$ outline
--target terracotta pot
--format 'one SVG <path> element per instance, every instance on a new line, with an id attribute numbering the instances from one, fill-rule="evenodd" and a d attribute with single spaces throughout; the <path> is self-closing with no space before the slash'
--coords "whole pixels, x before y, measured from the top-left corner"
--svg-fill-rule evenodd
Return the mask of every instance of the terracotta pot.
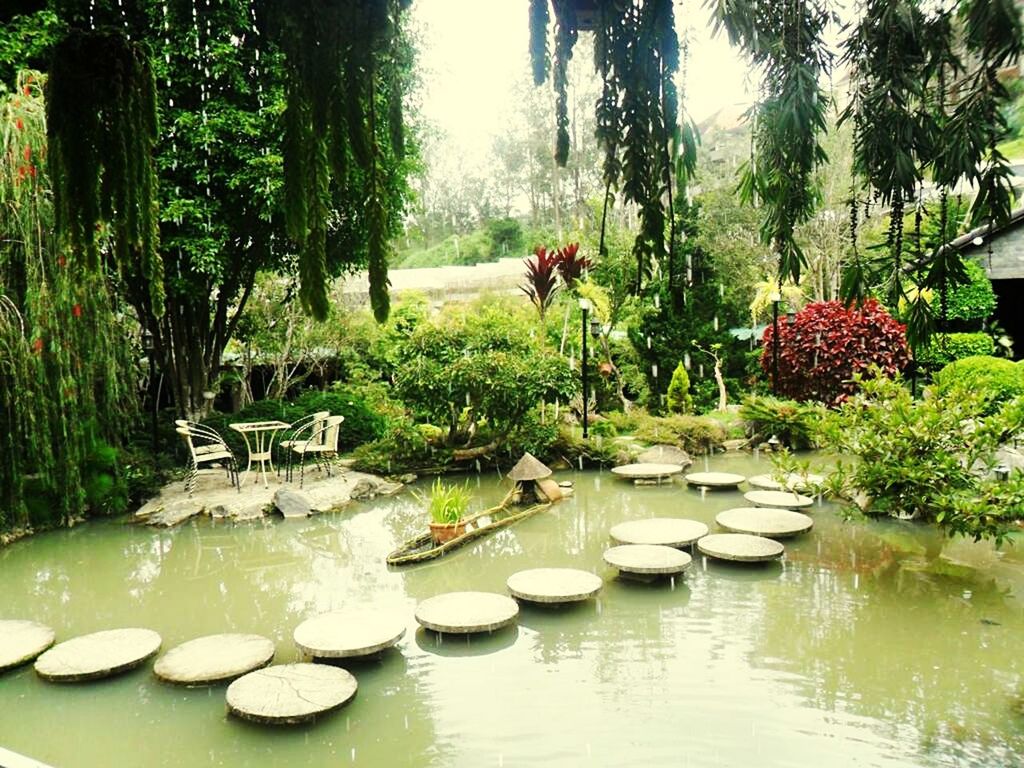
<path id="1" fill-rule="evenodd" d="M 453 524 L 429 522 L 430 531 L 436 544 L 443 544 L 465 533 L 466 527 L 465 523 L 461 521 Z"/>
<path id="2" fill-rule="evenodd" d="M 603 362 L 598 365 L 598 370 L 601 375 L 606 377 L 612 375 L 613 369 L 611 363 L 607 362 Z"/>

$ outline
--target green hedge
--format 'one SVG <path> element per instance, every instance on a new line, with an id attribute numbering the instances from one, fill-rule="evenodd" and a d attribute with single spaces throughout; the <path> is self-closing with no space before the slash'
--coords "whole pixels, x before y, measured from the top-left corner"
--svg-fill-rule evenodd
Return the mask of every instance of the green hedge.
<path id="1" fill-rule="evenodd" d="M 989 400 L 985 413 L 993 413 L 1005 402 L 1019 395 L 1024 395 L 1024 367 L 1005 359 L 988 356 L 974 356 L 955 361 L 949 364 L 936 374 L 934 378 L 936 396 L 945 396 L 955 389 L 961 387 L 984 394 Z"/>
<path id="2" fill-rule="evenodd" d="M 996 306 L 996 298 L 992 285 L 983 268 L 977 261 L 965 260 L 964 267 L 969 281 L 950 290 L 947 302 L 947 314 L 949 320 L 980 321 L 992 315 Z M 937 294 L 933 305 L 934 311 L 939 312 L 939 298 Z"/>
<path id="3" fill-rule="evenodd" d="M 939 333 L 934 335 L 928 347 L 915 352 L 915 358 L 919 364 L 939 368 L 959 359 L 978 356 L 992 356 L 995 350 L 995 343 L 987 333 Z"/>

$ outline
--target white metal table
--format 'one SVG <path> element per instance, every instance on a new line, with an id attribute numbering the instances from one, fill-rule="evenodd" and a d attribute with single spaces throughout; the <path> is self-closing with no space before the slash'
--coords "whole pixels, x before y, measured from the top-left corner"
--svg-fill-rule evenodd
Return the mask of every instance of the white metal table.
<path id="1" fill-rule="evenodd" d="M 277 432 L 290 426 L 289 424 L 281 421 L 264 421 L 260 422 L 246 422 L 230 424 L 231 429 L 241 434 L 245 442 L 248 453 L 248 463 L 244 474 L 239 480 L 239 488 L 248 476 L 254 462 L 258 463 L 265 487 L 268 487 L 266 465 L 270 464 L 270 471 L 274 471 L 272 460 L 273 439 Z M 252 435 L 253 441 L 249 442 Z"/>

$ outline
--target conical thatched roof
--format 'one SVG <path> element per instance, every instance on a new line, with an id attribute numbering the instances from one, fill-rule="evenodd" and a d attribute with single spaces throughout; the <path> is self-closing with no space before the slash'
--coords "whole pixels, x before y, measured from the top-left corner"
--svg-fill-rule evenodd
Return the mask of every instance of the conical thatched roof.
<path id="1" fill-rule="evenodd" d="M 508 474 L 508 477 L 514 481 L 519 482 L 536 480 L 550 476 L 552 471 L 527 451 Z"/>

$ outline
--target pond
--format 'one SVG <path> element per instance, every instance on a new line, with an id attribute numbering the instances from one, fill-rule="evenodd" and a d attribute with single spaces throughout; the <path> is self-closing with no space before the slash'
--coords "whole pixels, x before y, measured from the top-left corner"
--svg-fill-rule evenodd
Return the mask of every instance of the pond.
<path id="1" fill-rule="evenodd" d="M 931 529 L 907 523 L 846 523 L 830 503 L 813 507 L 814 530 L 787 545 L 785 562 L 747 568 L 697 560 L 683 579 L 649 584 L 620 580 L 601 561 L 612 524 L 652 516 L 686 516 L 714 525 L 715 513 L 744 503 L 737 492 L 700 493 L 684 486 L 636 487 L 605 472 L 563 473 L 577 484 L 575 497 L 437 561 L 401 570 L 387 569 L 385 555 L 424 524 L 422 506 L 408 494 L 353 506 L 340 513 L 299 521 L 274 519 L 237 525 L 201 520 L 167 531 L 103 521 L 37 536 L 0 550 L 0 618 L 29 618 L 53 625 L 60 639 L 116 626 L 146 626 L 162 633 L 165 650 L 199 635 L 229 631 L 262 633 L 276 641 L 278 663 L 297 660 L 291 631 L 306 618 L 331 609 L 367 603 L 408 616 L 407 635 L 397 648 L 370 662 L 349 665 L 361 686 L 353 703 L 309 726 L 263 728 L 225 715 L 224 686 L 184 689 L 161 684 L 147 667 L 104 682 L 59 686 L 41 681 L 29 666 L 0 676 L 0 745 L 62 768 L 97 766 L 572 766 L 585 765 L 790 766 L 985 766 L 1018 764 L 1024 752 L 1024 557 L 1018 549 L 944 540 Z M 467 589 L 505 592 L 505 579 L 519 569 L 568 565 L 593 570 L 606 580 L 600 599 L 572 608 L 522 608 L 518 627 L 481 637 L 442 640 L 415 627 L 416 602 L 441 592 Z M 744 454 L 712 458 L 709 469 L 750 475 L 770 471 L 768 463 Z M 481 508 L 500 498 L 503 488 L 494 474 L 471 478 Z"/>

